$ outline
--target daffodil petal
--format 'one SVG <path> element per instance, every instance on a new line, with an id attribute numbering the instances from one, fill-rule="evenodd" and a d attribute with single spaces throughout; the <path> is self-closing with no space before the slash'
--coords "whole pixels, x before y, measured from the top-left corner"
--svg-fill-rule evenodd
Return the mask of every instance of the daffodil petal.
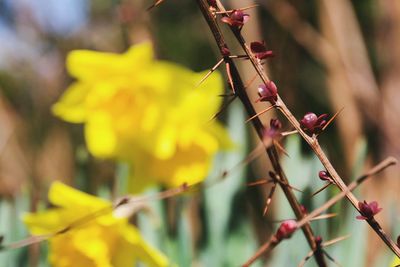
<path id="1" fill-rule="evenodd" d="M 86 50 L 74 50 L 68 54 L 66 63 L 69 73 L 73 76 L 83 81 L 94 81 L 101 77 L 128 75 L 147 63 L 150 62 L 153 56 L 151 44 L 149 43 L 144 43 L 133 47 L 126 53 L 126 56 L 122 56 L 118 54 L 101 52 Z"/>
<path id="2" fill-rule="evenodd" d="M 120 258 L 121 262 L 115 262 L 115 267 L 122 267 L 127 266 L 124 261 L 124 258 L 133 253 L 136 259 L 146 264 L 146 266 L 157 267 L 171 266 L 167 258 L 161 253 L 153 248 L 143 240 L 138 231 L 135 227 L 128 225 L 124 229 L 123 234 L 127 243 L 118 250 L 119 256 L 115 258 L 119 260 Z"/>
<path id="3" fill-rule="evenodd" d="M 400 265 L 400 258 L 396 256 L 395 257 L 391 264 L 390 263 L 390 267 L 394 267 Z"/>
<path id="4" fill-rule="evenodd" d="M 100 158 L 106 158 L 115 155 L 117 147 L 117 139 L 116 134 L 112 126 L 112 118 L 106 113 L 97 112 L 92 114 L 89 118 L 85 126 L 85 137 L 87 141 L 87 145 L 90 152 L 94 155 Z"/>
<path id="5" fill-rule="evenodd" d="M 62 219 L 66 217 L 60 213 L 60 210 L 53 210 L 49 211 L 36 213 L 27 213 L 22 216 L 22 220 L 27 226 L 30 232 L 35 235 L 41 235 L 54 233 L 56 231 L 60 230 L 60 224 L 65 222 Z"/>
<path id="6" fill-rule="evenodd" d="M 66 121 L 74 123 L 81 123 L 85 122 L 87 111 L 87 109 L 84 103 L 89 92 L 89 87 L 82 83 L 74 83 L 68 88 L 61 97 L 59 101 L 52 106 L 52 110 L 53 114 L 61 118 Z"/>
<path id="7" fill-rule="evenodd" d="M 127 218 L 115 218 L 112 212 L 105 213 L 100 216 L 90 217 L 106 207 L 111 207 L 111 203 L 89 195 L 67 186 L 56 181 L 51 187 L 49 193 L 49 198 L 52 203 L 58 205 L 58 208 L 37 213 L 33 213 L 25 215 L 24 220 L 32 234 L 54 234 L 59 230 L 63 229 L 67 226 L 71 227 L 68 231 L 50 238 L 49 260 L 52 266 L 57 267 L 67 267 L 71 266 L 82 267 L 119 267 L 132 266 L 137 262 L 142 262 L 148 264 L 145 266 L 170 266 L 167 258 L 144 241 L 139 232 L 134 226 L 128 224 Z M 88 218 L 83 223 L 78 225 L 74 224 L 84 218 Z"/>
<path id="8" fill-rule="evenodd" d="M 171 157 L 175 152 L 176 148 L 177 137 L 176 128 L 171 125 L 168 125 L 160 131 L 160 135 L 156 141 L 155 150 L 154 152 L 156 157 L 160 158 L 161 159 L 167 159 Z"/>
<path id="9" fill-rule="evenodd" d="M 49 197 L 49 201 L 53 204 L 59 207 L 68 208 L 74 208 L 78 206 L 82 207 L 86 209 L 91 210 L 98 208 L 109 206 L 108 202 L 94 196 L 84 193 L 55 180 L 50 188 L 48 193 Z"/>
<path id="10" fill-rule="evenodd" d="M 71 89 L 71 95 L 54 107 L 54 112 L 64 120 L 85 123 L 85 137 L 88 149 L 93 156 L 100 158 L 128 161 L 129 166 L 133 166 L 132 176 L 137 180 L 130 182 L 136 190 L 157 182 L 170 186 L 178 185 L 183 182 L 194 183 L 205 179 L 210 168 L 213 157 L 219 150 L 231 147 L 229 136 L 219 123 L 210 120 L 218 111 L 223 99 L 217 96 L 224 92 L 223 79 L 219 72 L 213 72 L 199 87 L 195 87 L 208 71 L 197 73 L 172 62 L 154 60 L 152 47 L 150 42 L 132 46 L 125 54 L 106 53 L 90 51 L 79 51 L 71 52 L 67 59 L 67 67 L 71 75 L 77 78 L 77 86 L 87 86 L 88 92 L 83 96 Z M 66 103 L 72 103 L 69 107 Z"/>

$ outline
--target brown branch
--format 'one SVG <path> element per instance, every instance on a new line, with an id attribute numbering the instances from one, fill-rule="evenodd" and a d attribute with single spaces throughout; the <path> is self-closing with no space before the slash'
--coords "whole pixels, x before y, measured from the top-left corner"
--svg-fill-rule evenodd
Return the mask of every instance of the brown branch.
<path id="1" fill-rule="evenodd" d="M 279 244 L 281 240 L 277 239 L 274 234 L 269 240 L 268 242 L 267 242 L 261 247 L 259 249 L 255 254 L 242 265 L 242 267 L 248 267 L 253 263 L 260 257 L 265 253 L 272 250 L 274 248 Z"/>
<path id="2" fill-rule="evenodd" d="M 234 62 L 226 53 L 229 49 L 225 41 L 221 31 L 212 13 L 206 0 L 196 0 L 199 7 L 213 35 L 226 64 L 229 65 L 229 71 L 232 81 L 235 93 L 239 98 L 244 106 L 249 117 L 253 117 L 256 113 L 252 104 L 246 92 L 243 82 Z M 278 154 L 274 145 L 272 145 L 267 148 L 267 154 L 272 164 L 274 171 L 282 182 L 289 184 L 289 183 L 280 165 Z M 304 214 L 298 201 L 291 188 L 282 184 L 284 183 L 279 183 L 295 214 L 297 219 L 303 218 Z M 315 250 L 316 246 L 314 234 L 309 223 L 306 223 L 302 229 L 304 234 L 312 250 Z M 263 136 L 265 128 L 258 117 L 251 120 L 252 124 L 261 140 L 263 140 Z M 322 254 L 315 257 L 316 261 L 319 266 L 326 266 L 326 263 Z M 255 61 L 255 57 L 251 57 L 250 60 Z M 226 11 L 226 10 L 220 8 L 220 11 Z"/>
<path id="3" fill-rule="evenodd" d="M 354 190 L 358 185 L 365 181 L 369 178 L 383 170 L 388 167 L 397 163 L 397 160 L 391 157 L 389 157 L 374 167 L 369 171 L 350 184 L 349 185 L 346 190 L 340 193 L 333 197 L 321 206 L 308 214 L 300 220 L 298 220 L 296 229 L 302 227 L 307 224 L 314 219 L 320 214 L 345 197 L 350 190 Z M 273 247 L 277 246 L 281 240 L 274 241 L 274 239 L 277 239 L 275 235 L 273 235 L 268 242 L 261 246 L 253 256 L 246 262 L 244 266 L 248 266 L 260 257 L 267 252 Z M 313 254 L 319 251 L 321 253 L 324 251 L 314 249 Z M 325 243 L 324 246 L 330 245 L 332 243 Z M 373 218 L 370 220 L 374 220 Z"/>
<path id="4" fill-rule="evenodd" d="M 325 168 L 338 188 L 343 192 L 345 192 L 346 197 L 351 203 L 357 211 L 361 214 L 360 210 L 358 206 L 359 201 L 351 192 L 346 185 L 331 163 L 319 144 L 315 135 L 311 137 L 304 132 L 298 121 L 287 107 L 279 95 L 276 102 L 276 106 L 294 127 L 305 141 L 307 142 L 319 159 L 322 164 Z M 267 84 L 270 80 L 263 70 L 261 63 L 254 57 L 240 31 L 237 27 L 230 27 L 233 33 L 251 62 L 254 68 L 263 82 Z M 367 219 L 366 221 L 388 247 L 400 258 L 400 249 L 396 244 L 384 231 L 377 221 L 373 219 Z M 217 0 L 218 7 L 224 12 L 224 8 L 219 0 Z"/>
<path id="5" fill-rule="evenodd" d="M 142 204 L 147 201 L 161 200 L 182 194 L 182 193 L 197 189 L 201 183 L 197 183 L 189 186 L 185 184 L 181 186 L 169 189 L 154 195 L 140 196 L 126 196 L 117 201 L 114 205 L 107 206 L 91 213 L 85 215 L 75 220 L 58 230 L 52 233 L 28 237 L 24 239 L 4 245 L 0 243 L 0 252 L 6 250 L 12 249 L 16 249 L 28 246 L 42 242 L 47 240 L 53 237 L 64 234 L 71 231 L 105 215 L 112 213 L 116 209 L 124 205 L 135 204 L 135 205 Z"/>

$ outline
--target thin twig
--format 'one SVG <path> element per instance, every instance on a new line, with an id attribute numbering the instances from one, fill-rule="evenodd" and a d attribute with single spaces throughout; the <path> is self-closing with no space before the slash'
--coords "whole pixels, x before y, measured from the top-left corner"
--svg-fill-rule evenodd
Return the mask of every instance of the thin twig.
<path id="1" fill-rule="evenodd" d="M 242 265 L 242 267 L 248 267 L 253 263 L 260 257 L 265 253 L 271 250 L 277 245 L 279 244 L 281 240 L 279 240 L 273 235 L 269 240 L 268 242 L 267 242 L 261 247 L 259 249 L 255 254 Z"/>

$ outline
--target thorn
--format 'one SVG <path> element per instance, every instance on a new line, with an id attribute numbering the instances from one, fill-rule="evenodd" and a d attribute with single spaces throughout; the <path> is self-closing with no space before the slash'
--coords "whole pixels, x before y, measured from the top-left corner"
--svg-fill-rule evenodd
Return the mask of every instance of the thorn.
<path id="1" fill-rule="evenodd" d="M 297 191 L 301 193 L 305 193 L 303 191 L 297 188 L 292 186 L 289 184 L 284 182 L 279 179 L 276 180 L 281 184 L 285 186 L 287 186 L 291 189 Z"/>
<path id="2" fill-rule="evenodd" d="M 290 158 L 289 154 L 287 152 L 280 143 L 274 140 L 273 139 L 273 143 L 278 149 L 279 150 L 288 157 Z"/>
<path id="3" fill-rule="evenodd" d="M 314 251 L 310 251 L 303 260 L 299 263 L 298 267 L 303 267 L 308 260 L 314 255 Z"/>
<path id="4" fill-rule="evenodd" d="M 326 183 L 322 188 L 321 188 L 316 191 L 317 192 L 312 193 L 311 197 L 313 197 L 319 193 L 321 192 L 332 184 L 334 183 L 331 182 Z"/>
<path id="5" fill-rule="evenodd" d="M 293 190 L 301 193 L 305 193 L 303 191 L 295 187 L 288 184 L 287 185 L 288 187 Z"/>
<path id="6" fill-rule="evenodd" d="M 337 215 L 337 213 L 327 213 L 329 214 L 325 214 L 317 216 L 316 216 L 309 220 L 312 221 L 326 219 L 334 217 L 338 216 Z"/>
<path id="7" fill-rule="evenodd" d="M 223 110 L 224 112 L 226 108 L 236 99 L 236 95 L 235 95 L 232 97 L 224 104 L 223 105 L 221 108 L 210 120 L 211 121 L 215 119 L 221 114 L 222 114 Z"/>
<path id="8" fill-rule="evenodd" d="M 236 95 L 236 92 L 232 78 L 230 70 L 230 66 L 229 63 L 225 63 L 226 67 L 227 74 L 229 83 L 232 89 L 233 94 Z"/>
<path id="9" fill-rule="evenodd" d="M 115 208 L 121 207 L 120 206 L 128 204 L 130 200 L 129 197 L 123 197 L 116 203 Z"/>
<path id="10" fill-rule="evenodd" d="M 251 78 L 247 84 L 246 84 L 244 88 L 245 90 L 249 87 L 250 87 L 253 82 L 255 81 L 258 76 L 258 74 L 255 74 L 252 78 L 252 80 Z"/>
<path id="11" fill-rule="evenodd" d="M 163 0 L 157 0 L 154 4 L 147 8 L 146 11 L 149 11 L 154 8 L 161 4 L 161 3 L 165 1 Z"/>
<path id="12" fill-rule="evenodd" d="M 251 5 L 243 8 L 235 9 L 238 10 L 244 11 L 246 10 L 260 6 L 257 4 L 253 4 L 255 5 Z M 233 12 L 236 10 L 227 10 L 225 11 L 220 11 L 214 13 L 216 14 L 228 14 Z"/>
<path id="13" fill-rule="evenodd" d="M 245 59 L 249 59 L 250 58 L 246 55 L 232 55 L 230 56 L 229 57 L 229 58 L 234 59 L 241 58 Z"/>
<path id="14" fill-rule="evenodd" d="M 269 182 L 274 182 L 270 180 L 268 180 L 264 178 L 265 179 L 261 179 L 254 182 L 248 183 L 247 182 L 247 186 L 256 186 L 271 183 Z"/>
<path id="15" fill-rule="evenodd" d="M 221 65 L 224 60 L 225 59 L 220 59 L 211 69 L 200 81 L 195 87 L 196 88 L 200 86 L 216 69 Z"/>
<path id="16" fill-rule="evenodd" d="M 229 172 L 233 172 L 234 169 L 245 166 L 254 160 L 264 151 L 263 148 L 261 141 L 260 144 L 250 152 L 248 156 L 235 165 Z M 249 184 L 250 186 L 259 184 L 268 183 L 272 182 L 272 180 L 268 180 L 268 178 L 264 178 L 252 183 Z M 228 171 L 224 171 L 223 174 L 224 175 L 226 176 Z M 221 177 L 224 178 L 226 177 Z"/>
<path id="17" fill-rule="evenodd" d="M 273 108 L 275 107 L 275 105 L 271 105 L 273 106 L 270 106 L 267 108 L 254 115 L 245 121 L 245 123 L 247 123 L 257 117 L 267 112 Z"/>
<path id="18" fill-rule="evenodd" d="M 298 131 L 296 130 L 292 130 L 294 131 L 290 131 L 282 132 L 281 135 L 283 137 L 298 133 Z"/>
<path id="19" fill-rule="evenodd" d="M 343 236 L 327 241 L 323 243 L 322 242 L 322 247 L 326 247 L 337 243 L 346 239 L 350 237 L 352 235 L 346 235 L 344 236 Z"/>
<path id="20" fill-rule="evenodd" d="M 337 266 L 342 267 L 342 265 L 340 264 L 332 257 L 324 250 L 322 250 L 322 251 L 327 258 L 337 265 Z"/>
<path id="21" fill-rule="evenodd" d="M 248 164 L 258 157 L 262 153 L 263 149 L 263 143 L 260 142 L 248 155 L 243 161 L 243 164 L 247 165 Z"/>
<path id="22" fill-rule="evenodd" d="M 263 212 L 263 216 L 265 216 L 272 201 L 272 197 L 275 191 L 276 187 L 276 185 L 278 184 L 274 183 L 271 188 L 270 192 L 266 201 L 266 204 Z"/>
<path id="23" fill-rule="evenodd" d="M 322 131 L 324 131 L 328 126 L 329 125 L 330 125 L 333 120 L 343 111 L 344 107 L 341 108 L 341 109 L 334 114 L 334 116 L 332 116 L 332 118 L 323 126 Z"/>

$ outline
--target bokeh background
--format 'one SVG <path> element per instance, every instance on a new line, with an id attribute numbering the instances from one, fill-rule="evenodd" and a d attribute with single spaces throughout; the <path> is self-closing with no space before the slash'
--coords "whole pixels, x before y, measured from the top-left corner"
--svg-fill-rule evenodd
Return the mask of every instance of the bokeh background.
<path id="1" fill-rule="evenodd" d="M 94 159 L 85 148 L 82 126 L 63 123 L 51 114 L 50 107 L 72 81 L 65 69 L 65 54 L 74 49 L 88 49 L 123 53 L 130 45 L 146 40 L 153 41 L 158 58 L 177 62 L 197 71 L 211 68 L 219 59 L 215 43 L 194 1 L 169 0 L 150 12 L 145 9 L 153 3 L 149 0 L 0 0 L 0 232 L 6 243 L 27 237 L 27 232 L 20 219 L 23 212 L 36 210 L 48 205 L 46 201 L 47 190 L 52 180 L 59 180 L 90 193 L 109 198 L 117 197 L 114 188 L 117 178 L 124 175 L 124 167 L 113 162 Z M 340 174 L 349 182 L 375 163 L 389 155 L 400 158 L 400 45 L 400 2 L 395 0 L 273 0 L 263 1 L 231 0 L 223 1 L 227 7 L 237 8 L 257 3 L 258 7 L 247 12 L 252 16 L 242 31 L 248 41 L 263 40 L 276 56 L 268 62 L 266 69 L 278 86 L 280 94 L 294 114 L 300 119 L 308 111 L 332 114 L 344 108 L 332 126 L 321 136 L 320 141 Z M 278 191 L 274 196 L 272 209 L 265 218 L 262 213 L 269 186 L 247 187 L 247 183 L 264 177 L 269 168 L 267 159 L 261 156 L 256 161 L 230 174 L 225 180 L 198 192 L 160 202 L 149 203 L 159 223 L 150 222 L 148 216 L 138 215 L 134 220 L 148 240 L 181 266 L 237 266 L 246 261 L 277 226 L 275 221 L 294 217 L 284 198 Z M 394 256 L 363 222 L 355 220 L 355 213 L 345 200 L 331 208 L 339 217 L 313 223 L 315 232 L 327 239 L 350 233 L 350 238 L 327 249 L 328 253 L 344 266 L 387 266 Z M 292 185 L 304 191 L 296 195 L 310 211 L 338 192 L 332 188 L 311 199 L 310 194 L 323 185 L 316 175 L 322 168 L 305 143 L 293 135 L 283 142 L 290 157 L 282 156 L 283 165 Z M 360 199 L 377 200 L 384 209 L 377 217 L 387 232 L 395 239 L 400 233 L 399 200 L 400 181 L 399 167 L 395 166 L 366 183 L 356 192 Z M 255 147 L 255 137 L 250 125 L 244 123 L 246 118 L 239 102 L 234 102 L 221 116 L 237 145 L 234 150 L 217 156 L 210 178 L 224 170 L 230 170 Z M 296 266 L 309 251 L 302 233 L 297 233 L 293 238 L 282 243 L 264 262 L 268 266 Z M 46 244 L 0 253 L 0 266 L 46 266 Z M 248 62 L 239 61 L 241 71 L 248 81 L 255 75 Z M 240 49 L 226 28 L 226 37 L 239 54 Z M 266 124 L 275 115 L 271 113 L 261 118 Z M 249 92 L 255 100 L 257 80 Z M 315 266 L 311 259 L 306 266 Z M 287 130 L 291 126 L 283 120 Z"/>

